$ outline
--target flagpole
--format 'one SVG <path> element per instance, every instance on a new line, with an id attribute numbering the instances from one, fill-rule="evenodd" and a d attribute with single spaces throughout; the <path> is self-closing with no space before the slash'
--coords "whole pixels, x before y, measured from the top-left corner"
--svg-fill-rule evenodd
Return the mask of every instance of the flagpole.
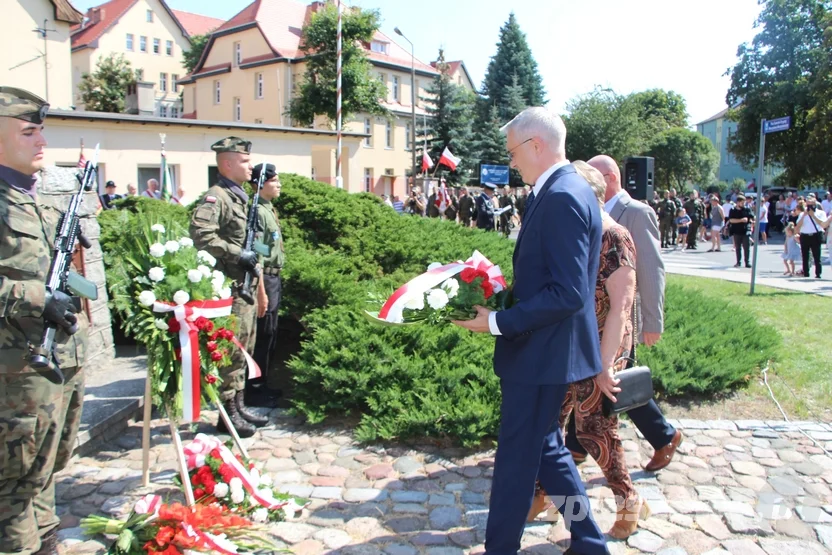
<path id="1" fill-rule="evenodd" d="M 165 190 L 166 184 L 165 180 L 166 170 L 166 162 L 165 145 L 166 133 L 160 133 L 161 147 L 161 153 L 160 176 L 159 182 L 160 186 L 160 199 L 165 201 Z"/>
<path id="2" fill-rule="evenodd" d="M 337 5 L 338 14 L 337 21 L 337 86 L 336 108 L 337 130 L 336 163 L 336 187 L 340 189 L 343 188 L 342 168 L 342 71 L 342 23 L 341 0 L 338 0 Z"/>

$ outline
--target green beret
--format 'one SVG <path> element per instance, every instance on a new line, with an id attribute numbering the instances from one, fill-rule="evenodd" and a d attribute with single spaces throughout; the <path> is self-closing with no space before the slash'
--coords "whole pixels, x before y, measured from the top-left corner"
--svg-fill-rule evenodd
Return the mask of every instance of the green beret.
<path id="1" fill-rule="evenodd" d="M 49 108 L 49 104 L 39 97 L 27 91 L 17 88 L 12 87 L 0 86 L 0 117 L 11 117 L 37 124 L 41 124 L 45 118 Z"/>
<path id="2" fill-rule="evenodd" d="M 227 137 L 216 142 L 211 146 L 212 150 L 218 153 L 230 152 L 237 153 L 249 154 L 251 150 L 251 142 L 247 141 L 238 137 Z"/>

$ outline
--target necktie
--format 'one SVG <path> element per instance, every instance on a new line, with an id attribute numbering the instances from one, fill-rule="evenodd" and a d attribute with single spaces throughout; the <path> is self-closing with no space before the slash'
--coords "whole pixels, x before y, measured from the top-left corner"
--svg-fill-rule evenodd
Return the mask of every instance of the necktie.
<path id="1" fill-rule="evenodd" d="M 531 206 L 535 198 L 535 194 L 533 190 L 532 193 L 528 196 L 525 207 L 524 208 L 524 212 L 523 219 L 525 219 L 525 217 L 528 213 Z"/>

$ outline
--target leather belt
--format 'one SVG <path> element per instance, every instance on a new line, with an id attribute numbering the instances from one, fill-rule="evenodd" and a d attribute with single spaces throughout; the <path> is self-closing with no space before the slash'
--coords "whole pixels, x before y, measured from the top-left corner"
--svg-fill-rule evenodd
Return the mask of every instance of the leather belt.
<path id="1" fill-rule="evenodd" d="M 281 272 L 281 268 L 277 267 L 265 267 L 267 268 L 263 268 L 263 274 L 269 276 L 279 276 Z"/>

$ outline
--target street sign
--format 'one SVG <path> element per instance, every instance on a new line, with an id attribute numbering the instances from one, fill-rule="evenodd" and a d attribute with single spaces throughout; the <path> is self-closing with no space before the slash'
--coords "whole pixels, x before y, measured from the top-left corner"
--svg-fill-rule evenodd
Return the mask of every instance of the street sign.
<path id="1" fill-rule="evenodd" d="M 763 130 L 765 134 L 778 132 L 787 130 L 790 128 L 791 118 L 789 117 L 782 117 L 777 119 L 767 120 L 764 123 L 764 128 Z"/>
<path id="2" fill-rule="evenodd" d="M 501 165 L 493 165 L 481 164 L 481 182 L 486 182 L 501 185 L 507 185 L 509 182 L 509 166 Z"/>

